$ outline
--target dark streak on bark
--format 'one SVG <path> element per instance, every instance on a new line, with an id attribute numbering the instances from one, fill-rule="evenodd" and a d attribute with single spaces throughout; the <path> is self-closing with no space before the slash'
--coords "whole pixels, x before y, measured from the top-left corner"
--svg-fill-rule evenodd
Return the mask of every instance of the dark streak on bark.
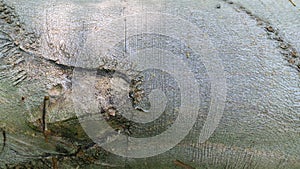
<path id="1" fill-rule="evenodd" d="M 41 57 L 42 59 L 53 65 L 57 66 L 62 69 L 66 70 L 70 69 L 68 70 L 72 70 L 75 68 L 73 66 L 65 65 L 66 64 L 57 63 L 57 61 L 49 59 L 47 59 L 43 57 Z"/>
<path id="2" fill-rule="evenodd" d="M 6 136 L 6 132 L 3 128 L 2 130 L 1 128 L 3 137 L 3 142 L 2 146 L 1 153 L 3 152 L 6 145 L 6 140 L 7 140 Z"/>
<path id="3" fill-rule="evenodd" d="M 296 3 L 292 0 L 289 0 L 291 4 L 295 7 L 296 7 Z"/>
<path id="4" fill-rule="evenodd" d="M 175 165 L 180 167 L 184 169 L 195 169 L 195 168 L 187 164 L 186 164 L 179 160 L 175 160 L 173 161 Z"/>
<path id="5" fill-rule="evenodd" d="M 47 131 L 46 121 L 46 117 L 47 109 L 46 111 L 47 107 L 47 102 L 49 101 L 49 97 L 47 96 L 45 96 L 44 99 L 43 105 L 42 120 L 42 130 L 46 140 L 47 140 L 47 135 L 46 131 L 47 133 L 46 129 Z"/>

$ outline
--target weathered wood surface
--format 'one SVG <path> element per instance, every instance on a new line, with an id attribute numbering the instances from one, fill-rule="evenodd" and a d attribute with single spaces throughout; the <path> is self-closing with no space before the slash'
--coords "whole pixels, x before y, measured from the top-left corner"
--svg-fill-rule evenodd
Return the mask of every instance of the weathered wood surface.
<path id="1" fill-rule="evenodd" d="M 253 3 L 246 4 L 247 8 L 239 4 L 223 1 L 184 2 L 176 1 L 68 1 L 18 1 L 6 0 L 0 2 L 0 123 L 1 131 L 0 142 L 3 146 L 0 151 L 0 167 L 5 168 L 15 167 L 58 168 L 95 168 L 99 167 L 108 168 L 221 168 L 300 168 L 300 120 L 299 53 L 299 42 L 296 38 L 299 33 L 293 33 L 291 29 L 272 17 L 263 17 L 264 12 L 257 10 L 253 11 Z M 218 52 L 218 56 L 223 60 L 227 83 L 227 99 L 223 116 L 218 127 L 210 139 L 200 145 L 195 137 L 199 131 L 197 127 L 178 145 L 166 153 L 154 157 L 138 159 L 123 158 L 105 151 L 91 140 L 85 133 L 76 116 L 72 99 L 77 96 L 72 95 L 73 72 L 74 68 L 82 66 L 77 57 L 83 49 L 87 51 L 96 51 L 98 41 L 94 45 L 86 46 L 85 43 L 89 33 L 99 29 L 104 25 L 115 19 L 141 12 L 164 12 L 188 20 L 206 33 Z M 204 92 L 201 96 L 205 98 L 203 111 L 208 111 L 210 95 Z M 108 70 L 100 69 L 98 73 L 110 79 Z M 209 84 L 208 79 L 199 77 L 205 84 Z M 193 54 L 185 53 L 187 58 L 194 58 Z M 115 112 L 105 109 L 110 117 Z M 286 9 L 286 4 L 277 8 L 281 10 Z M 116 52 L 122 52 L 116 43 Z M 294 32 L 300 31 L 296 24 Z M 199 125 L 203 123 L 200 116 Z M 215 8 L 218 3 L 221 8 Z M 117 129 L 120 124 L 115 124 Z M 272 10 L 268 11 L 273 14 Z"/>

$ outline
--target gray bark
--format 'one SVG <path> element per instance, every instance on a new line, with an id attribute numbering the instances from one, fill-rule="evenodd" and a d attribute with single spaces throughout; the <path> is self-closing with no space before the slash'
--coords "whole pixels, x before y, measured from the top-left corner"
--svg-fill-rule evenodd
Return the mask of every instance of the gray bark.
<path id="1" fill-rule="evenodd" d="M 1 131 L 0 142 L 3 148 L 0 152 L 0 168 L 24 167 L 47 168 L 95 168 L 99 167 L 108 168 L 255 168 L 300 168 L 300 103 L 299 72 L 300 68 L 299 53 L 299 12 L 288 2 L 276 2 L 274 7 L 272 1 L 261 2 L 191 1 L 69 1 L 5 0 L 0 2 L 0 124 Z M 102 27 L 119 19 L 116 25 L 111 25 L 111 30 L 118 30 L 113 27 L 124 24 L 123 17 L 142 12 L 163 13 L 180 18 L 191 23 L 205 34 L 211 42 L 201 42 L 200 46 L 206 43 L 213 46 L 222 62 L 226 76 L 227 88 L 227 95 L 224 112 L 218 126 L 211 137 L 203 143 L 198 143 L 198 135 L 208 114 L 210 104 L 212 97 L 210 91 L 210 80 L 204 66 L 196 59 L 201 56 L 189 49 L 189 44 L 182 43 L 182 38 L 176 41 L 176 37 L 186 36 L 174 34 L 174 39 L 149 34 L 139 37 L 132 36 L 120 38 L 118 43 L 108 47 L 114 57 L 126 53 L 126 48 L 140 49 L 147 45 L 172 50 L 179 56 L 183 55 L 203 90 L 200 94 L 202 115 L 197 118 L 197 123 L 186 138 L 171 150 L 157 156 L 140 159 L 121 157 L 108 152 L 95 143 L 86 133 L 84 124 L 75 112 L 74 98 L 81 99 L 80 94 L 73 91 L 76 80 L 74 70 L 86 70 L 98 68 L 99 95 L 105 100 L 101 104 L 105 115 L 112 119 L 109 123 L 122 133 L 145 137 L 156 134 L 169 127 L 166 123 L 156 122 L 153 128 L 142 129 L 138 124 L 125 123 L 125 119 L 115 114 L 115 110 L 111 108 L 108 98 L 115 95 L 105 92 L 117 84 L 116 89 L 124 87 L 122 81 L 116 81 L 109 75 L 116 69 L 123 69 L 113 64 L 113 59 L 102 55 L 97 45 L 111 41 L 102 37 L 93 37 L 93 32 L 99 31 Z M 134 92 L 131 106 L 148 107 L 134 102 L 143 99 Z M 126 85 L 136 87 L 132 83 L 132 72 L 126 69 L 124 74 L 129 80 Z M 173 24 L 167 22 L 155 23 L 160 30 Z M 123 105 L 124 99 L 115 97 L 114 101 Z M 140 45 L 131 45 L 140 37 Z M 121 31 L 130 31 L 130 25 Z M 180 53 L 181 48 L 190 52 Z M 176 100 L 169 105 L 176 107 Z M 113 38 L 114 33 L 104 36 Z M 165 116 L 172 119 L 173 115 Z M 215 50 L 207 49 L 209 53 Z M 278 16 L 276 11 L 281 11 Z M 163 141 L 160 146 L 164 146 Z"/>

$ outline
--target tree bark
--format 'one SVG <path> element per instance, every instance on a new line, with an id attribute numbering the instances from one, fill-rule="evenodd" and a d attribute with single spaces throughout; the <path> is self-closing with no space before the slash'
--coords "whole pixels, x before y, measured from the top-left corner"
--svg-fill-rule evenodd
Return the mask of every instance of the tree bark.
<path id="1" fill-rule="evenodd" d="M 264 18 L 261 9 L 252 12 L 254 2 L 246 3 L 246 7 L 237 2 L 217 1 L 202 2 L 194 1 L 183 2 L 179 1 L 83 1 L 25 1 L 2 0 L 0 4 L 0 137 L 0 168 L 94 168 L 98 167 L 109 168 L 247 168 L 300 168 L 300 162 L 300 130 L 299 45 L 296 30 L 290 34 L 285 31 L 290 29 L 271 17 Z M 129 70 L 136 68 L 121 57 L 134 49 L 142 51 L 143 48 L 160 49 L 168 50 L 186 62 L 194 75 L 198 86 L 201 86 L 200 97 L 202 102 L 196 124 L 186 137 L 172 149 L 156 156 L 145 158 L 132 158 L 118 156 L 106 150 L 92 139 L 86 126 L 94 123 L 78 114 L 79 109 L 86 105 L 77 101 L 84 98 L 84 93 L 74 91 L 74 86 L 83 84 L 76 73 L 94 70 L 97 84 L 93 86 L 97 90 L 103 116 L 114 129 L 122 134 L 138 137 L 146 137 L 155 135 L 171 127 L 166 121 L 156 121 L 153 125 L 146 128 L 136 123 L 131 123 L 119 114 L 120 110 L 114 107 L 110 100 L 120 105 L 128 104 L 120 94 L 128 99 L 131 110 L 147 113 L 147 104 L 142 104 L 144 97 L 140 92 L 138 82 Z M 218 122 L 218 126 L 210 138 L 203 143 L 198 143 L 198 137 L 209 114 L 213 94 L 209 70 L 197 58 L 210 58 L 211 52 L 215 52 L 222 62 L 222 66 L 225 73 L 227 96 L 222 118 Z M 185 23 L 190 23 L 202 32 L 201 37 L 210 41 L 200 41 L 199 48 L 205 46 L 214 46 L 208 49 L 197 49 L 204 52 L 199 54 L 192 49 L 193 42 L 187 42 L 189 33 L 182 35 L 164 30 L 170 37 L 157 33 L 172 24 L 171 19 L 151 20 L 157 13 L 163 17 L 171 16 Z M 141 32 L 131 36 L 131 17 L 140 13 L 152 13 L 146 16 L 149 25 L 154 24 L 156 29 L 144 32 L 143 21 L 137 20 L 137 26 L 141 21 Z M 173 82 L 171 77 L 165 75 L 167 85 L 158 83 L 165 91 L 175 91 L 167 96 L 172 96 L 172 101 L 167 102 L 172 108 L 177 106 L 176 97 L 180 98 L 180 84 L 171 89 Z M 117 44 L 110 44 L 118 33 L 114 33 L 115 27 L 120 27 L 125 36 L 119 39 Z M 108 54 L 117 58 L 104 56 L 98 44 L 107 44 Z M 165 117 L 174 120 L 174 114 L 168 115 L 167 106 Z M 120 70 L 124 71 L 117 77 L 112 74 Z M 195 27 L 182 26 L 189 32 Z M 110 133 L 103 127 L 105 138 Z M 162 142 L 156 147 L 163 147 L 166 143 Z M 121 66 L 115 66 L 115 62 L 125 64 Z M 279 10 L 284 9 L 289 5 L 285 4 Z M 99 38 L 92 35 L 104 35 Z"/>

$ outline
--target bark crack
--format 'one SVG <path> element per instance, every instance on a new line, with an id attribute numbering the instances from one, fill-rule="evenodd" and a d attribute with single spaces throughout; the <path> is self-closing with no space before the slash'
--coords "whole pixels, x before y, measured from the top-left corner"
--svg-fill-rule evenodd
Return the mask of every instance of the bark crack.
<path id="1" fill-rule="evenodd" d="M 251 11 L 240 4 L 232 2 L 232 1 L 223 0 L 225 3 L 233 7 L 237 12 L 241 12 L 245 13 L 252 19 L 256 21 L 258 26 L 263 29 L 266 33 L 268 38 L 272 40 L 277 44 L 277 48 L 280 49 L 282 55 L 288 63 L 288 66 L 295 68 L 296 70 L 300 72 L 300 57 L 299 53 L 295 47 L 290 43 L 288 41 L 281 32 L 281 31 L 269 22 L 254 14 Z"/>

